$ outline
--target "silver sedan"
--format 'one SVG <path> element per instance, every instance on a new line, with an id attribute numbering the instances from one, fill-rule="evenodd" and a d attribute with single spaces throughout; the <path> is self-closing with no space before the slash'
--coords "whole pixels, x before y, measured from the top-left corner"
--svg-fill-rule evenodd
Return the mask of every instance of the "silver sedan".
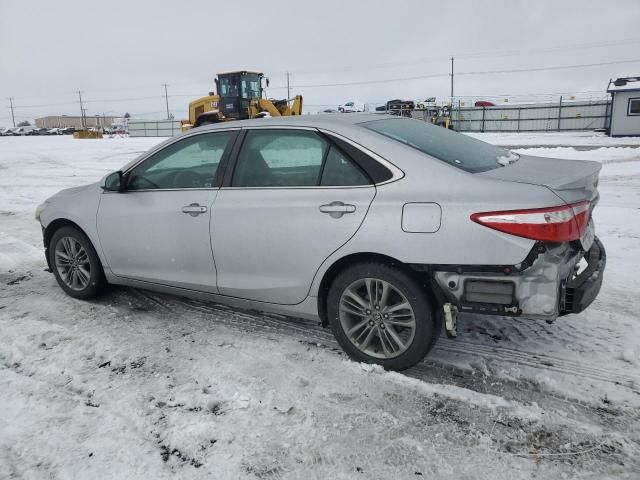
<path id="1" fill-rule="evenodd" d="M 600 165 L 593 162 L 535 158 L 515 154 L 457 133 L 416 120 L 372 114 L 310 116 L 227 122 L 198 128 L 164 142 L 95 184 L 61 191 L 39 206 L 35 216 L 42 223 L 47 261 L 60 286 L 72 297 L 90 299 L 111 283 L 207 299 L 235 306 L 318 320 L 331 327 L 339 343 L 354 360 L 380 364 L 389 369 L 405 369 L 421 361 L 435 343 L 442 329 L 455 336 L 457 312 L 529 317 L 551 322 L 561 315 L 580 312 L 592 302 L 600 289 L 605 263 L 605 249 L 595 236 L 591 213 L 598 200 L 597 185 Z"/>

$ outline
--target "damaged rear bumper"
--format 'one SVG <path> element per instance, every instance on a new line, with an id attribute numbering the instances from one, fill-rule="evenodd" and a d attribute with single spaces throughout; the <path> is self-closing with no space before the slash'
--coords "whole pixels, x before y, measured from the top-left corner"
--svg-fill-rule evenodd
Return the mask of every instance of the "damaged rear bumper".
<path id="1" fill-rule="evenodd" d="M 600 290 L 606 261 L 605 249 L 597 237 L 587 252 L 569 243 L 544 245 L 538 243 L 524 262 L 520 265 L 487 267 L 479 268 L 475 266 L 436 267 L 433 271 L 433 277 L 443 295 L 443 301 L 455 304 L 460 312 L 465 312 L 509 316 L 525 316 L 529 318 L 551 321 L 562 315 L 581 312 L 593 302 Z M 578 267 L 583 259 L 588 264 L 578 274 Z"/>
<path id="2" fill-rule="evenodd" d="M 587 263 L 586 268 L 579 274 L 562 282 L 561 286 L 560 305 L 560 315 L 564 315 L 572 313 L 579 313 L 586 309 L 595 299 L 601 288 L 604 270 L 606 265 L 606 253 L 604 247 L 598 238 L 596 238 L 590 250 L 585 254 L 584 258 Z"/>

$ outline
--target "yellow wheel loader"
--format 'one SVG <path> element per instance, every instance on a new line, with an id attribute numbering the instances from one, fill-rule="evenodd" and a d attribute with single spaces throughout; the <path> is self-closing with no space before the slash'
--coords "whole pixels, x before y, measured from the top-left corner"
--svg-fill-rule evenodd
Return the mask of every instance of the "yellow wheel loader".
<path id="1" fill-rule="evenodd" d="M 299 115 L 302 113 L 302 96 L 297 95 L 291 104 L 286 100 L 276 100 L 263 98 L 264 94 L 262 83 L 265 79 L 268 86 L 268 81 L 261 72 L 241 71 L 220 73 L 215 80 L 217 95 L 210 91 L 209 95 L 190 102 L 189 107 L 189 120 L 181 120 L 181 127 L 183 131 L 203 125 L 225 121 L 267 117 Z"/>

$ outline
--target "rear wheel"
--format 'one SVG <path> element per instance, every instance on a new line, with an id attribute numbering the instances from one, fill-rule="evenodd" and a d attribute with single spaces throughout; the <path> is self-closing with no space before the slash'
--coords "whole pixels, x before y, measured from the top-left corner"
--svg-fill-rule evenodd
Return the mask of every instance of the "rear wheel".
<path id="1" fill-rule="evenodd" d="M 85 300 L 93 298 L 99 294 L 105 283 L 103 271 L 98 257 L 88 237 L 76 227 L 67 226 L 59 229 L 52 236 L 49 246 L 50 263 L 57 281 L 63 290 L 72 297 Z"/>
<path id="2" fill-rule="evenodd" d="M 357 361 L 379 364 L 390 370 L 402 370 L 410 367 L 421 361 L 435 343 L 436 325 L 432 309 L 425 293 L 414 279 L 402 270 L 380 263 L 363 263 L 350 267 L 338 275 L 331 286 L 327 300 L 327 310 L 331 327 L 339 343 L 351 358 Z"/>

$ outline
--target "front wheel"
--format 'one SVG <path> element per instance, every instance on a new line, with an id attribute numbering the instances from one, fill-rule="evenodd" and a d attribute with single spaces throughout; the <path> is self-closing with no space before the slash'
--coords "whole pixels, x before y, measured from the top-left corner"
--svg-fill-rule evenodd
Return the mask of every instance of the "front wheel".
<path id="1" fill-rule="evenodd" d="M 50 263 L 57 281 L 61 288 L 72 297 L 85 300 L 93 298 L 99 294 L 105 283 L 102 267 L 98 257 L 88 237 L 81 231 L 75 227 L 65 226 L 56 231 L 52 236 L 49 246 Z"/>
<path id="2" fill-rule="evenodd" d="M 338 275 L 331 286 L 327 300 L 327 310 L 331 327 L 336 338 L 347 354 L 356 361 L 379 364 L 390 370 L 401 370 L 406 369 L 420 362 L 433 346 L 436 333 L 436 323 L 432 309 L 425 292 L 413 278 L 402 270 L 380 263 L 361 263 L 348 268 Z"/>

